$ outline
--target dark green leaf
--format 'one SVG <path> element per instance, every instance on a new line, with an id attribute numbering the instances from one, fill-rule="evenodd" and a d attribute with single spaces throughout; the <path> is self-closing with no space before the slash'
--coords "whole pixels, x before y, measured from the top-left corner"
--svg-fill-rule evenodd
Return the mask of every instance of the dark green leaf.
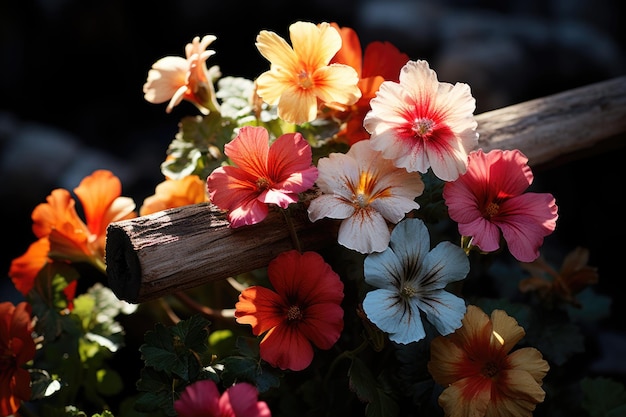
<path id="1" fill-rule="evenodd" d="M 591 417 L 622 417 L 626 415 L 626 391 L 624 385 L 621 384 L 608 378 L 586 378 L 581 381 L 581 385 L 584 395 L 582 404 L 584 409 L 589 413 Z"/>
<path id="2" fill-rule="evenodd" d="M 350 387 L 361 401 L 367 402 L 366 413 L 366 417 L 391 417 L 398 414 L 398 404 L 381 389 L 374 376 L 366 365 L 359 358 L 353 358 L 349 371 L 349 381 Z"/>

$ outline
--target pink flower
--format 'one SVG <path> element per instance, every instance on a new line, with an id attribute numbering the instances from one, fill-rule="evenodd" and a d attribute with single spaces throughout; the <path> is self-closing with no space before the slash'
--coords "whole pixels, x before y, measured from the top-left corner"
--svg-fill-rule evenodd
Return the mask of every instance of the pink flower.
<path id="1" fill-rule="evenodd" d="M 396 166 L 405 168 L 409 171 L 427 172 L 430 167 L 435 175 L 445 181 L 454 180 L 466 171 L 467 163 L 467 154 L 477 145 L 478 135 L 476 131 L 477 123 L 473 116 L 475 101 L 467 84 L 461 83 L 451 84 L 438 81 L 436 73 L 430 69 L 427 61 L 410 61 L 401 69 L 399 83 L 387 80 L 382 83 L 375 98 L 370 101 L 371 108 L 364 120 L 364 126 L 371 135 L 372 148 L 382 152 L 383 157 L 394 161 Z"/>
<path id="2" fill-rule="evenodd" d="M 225 166 L 215 169 L 207 179 L 207 186 L 211 202 L 221 209 L 229 211 L 228 217 L 232 228 L 259 223 L 266 217 L 268 212 L 268 204 L 274 204 L 282 208 L 298 201 L 298 194 L 311 188 L 318 176 L 318 170 L 312 163 L 312 149 L 300 133 L 283 134 L 270 145 L 268 131 L 262 127 L 243 126 L 234 140 L 225 145 L 224 152 L 236 166 Z"/>
<path id="3" fill-rule="evenodd" d="M 372 148 L 370 140 L 355 142 L 346 154 L 334 153 L 318 161 L 319 175 L 317 185 L 323 194 L 312 201 L 308 209 L 309 219 L 313 222 L 325 217 L 342 220 L 338 234 L 338 241 L 341 245 L 362 253 L 380 252 L 386 249 L 390 240 L 390 232 L 387 222 L 397 223 L 404 218 L 407 212 L 420 207 L 414 200 L 424 191 L 424 184 L 419 173 L 396 167 L 391 160 L 382 158 L 380 153 Z"/>
<path id="4" fill-rule="evenodd" d="M 206 35 L 201 40 L 197 36 L 185 46 L 186 58 L 174 56 L 163 57 L 154 63 L 148 74 L 147 80 L 143 87 L 144 97 L 150 103 L 159 104 L 170 100 L 166 109 L 167 114 L 184 99 L 195 105 L 204 115 L 214 111 L 218 111 L 219 107 L 215 94 L 213 79 L 219 77 L 219 69 L 216 65 L 207 70 L 205 61 L 216 52 L 205 49 L 217 38 L 212 35 Z"/>
<path id="5" fill-rule="evenodd" d="M 450 218 L 458 223 L 458 229 L 461 236 L 471 237 L 471 244 L 486 252 L 491 252 L 499 249 L 501 235 L 507 243 L 510 252 L 518 261 L 531 262 L 539 257 L 539 248 L 543 243 L 543 238 L 553 232 L 556 226 L 558 208 L 552 195 L 547 193 L 524 193 L 533 181 L 533 173 L 527 164 L 528 158 L 518 150 L 493 150 L 486 154 L 480 149 L 469 154 L 469 163 L 467 172 L 455 181 L 444 184 L 443 196 L 448 209 Z"/>
<path id="6" fill-rule="evenodd" d="M 246 289 L 241 293 L 235 307 L 235 316 L 239 324 L 250 324 L 254 335 L 265 334 L 260 343 L 260 355 L 263 360 L 281 369 L 302 370 L 309 366 L 314 356 L 313 345 L 321 349 L 330 349 L 338 340 L 343 329 L 343 310 L 341 306 L 344 296 L 344 286 L 338 274 L 333 271 L 320 255 L 315 252 L 300 252 L 293 250 L 281 253 L 269 263 L 267 274 L 275 291 L 261 286 L 253 286 Z"/>
<path id="7" fill-rule="evenodd" d="M 179 399 L 174 402 L 174 407 L 179 417 L 198 417 L 202 416 L 213 417 L 271 417 L 271 412 L 265 401 L 258 401 L 258 394 L 257 390 L 253 385 L 244 382 L 238 383 L 230 387 L 220 396 L 216 383 L 211 380 L 200 380 L 186 387 Z"/>

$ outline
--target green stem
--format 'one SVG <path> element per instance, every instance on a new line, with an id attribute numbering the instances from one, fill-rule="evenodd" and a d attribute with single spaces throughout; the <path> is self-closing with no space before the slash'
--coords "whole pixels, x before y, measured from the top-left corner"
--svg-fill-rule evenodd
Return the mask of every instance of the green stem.
<path id="1" fill-rule="evenodd" d="M 281 210 L 285 218 L 289 231 L 294 248 L 299 252 L 302 252 L 301 245 L 299 239 L 297 235 L 293 221 L 288 211 L 290 209 L 286 208 L 288 209 L 283 209 Z"/>
<path id="2" fill-rule="evenodd" d="M 367 347 L 369 343 L 365 338 L 360 345 L 356 348 L 352 350 L 343 352 L 335 357 L 328 370 L 324 379 L 324 387 L 328 386 L 329 380 L 335 369 L 341 360 L 346 359 L 352 359 Z"/>

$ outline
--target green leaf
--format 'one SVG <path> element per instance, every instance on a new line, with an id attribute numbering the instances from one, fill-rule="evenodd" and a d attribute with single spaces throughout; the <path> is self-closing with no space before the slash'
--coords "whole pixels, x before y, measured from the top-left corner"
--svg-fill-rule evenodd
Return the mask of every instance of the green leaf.
<path id="1" fill-rule="evenodd" d="M 576 296 L 581 305 L 581 308 L 576 308 L 570 305 L 567 306 L 567 312 L 573 321 L 589 323 L 599 321 L 604 319 L 610 317 L 610 311 L 612 300 L 609 296 L 598 294 L 591 288 L 587 288 Z"/>
<path id="2" fill-rule="evenodd" d="M 138 391 L 143 392 L 136 401 L 134 408 L 138 411 L 146 413 L 150 413 L 161 409 L 167 416 L 173 416 L 176 414 L 173 408 L 174 396 L 171 378 L 164 372 L 160 372 L 151 368 L 142 369 L 140 378 L 136 385 Z"/>
<path id="3" fill-rule="evenodd" d="M 162 173 L 170 178 L 179 179 L 191 174 L 197 174 L 204 180 L 214 169 L 222 164 L 227 159 L 224 153 L 224 145 L 232 140 L 234 130 L 237 125 L 231 120 L 215 112 L 205 116 L 189 116 L 181 119 L 179 131 L 169 146 L 167 152 L 168 158 L 161 166 Z"/>
<path id="4" fill-rule="evenodd" d="M 349 371 L 349 382 L 351 390 L 355 392 L 357 396 L 360 400 L 368 403 L 366 410 L 366 417 L 390 417 L 398 415 L 398 406 L 396 402 L 383 391 L 374 376 L 364 362 L 357 358 L 353 358 Z"/>
<path id="5" fill-rule="evenodd" d="M 599 378 L 585 378 L 580 382 L 584 397 L 582 403 L 583 408 L 588 412 L 591 417 L 622 417 L 626 415 L 626 391 L 624 385 L 608 378 L 601 377 Z"/>
<path id="6" fill-rule="evenodd" d="M 256 386 L 260 393 L 268 391 L 271 387 L 278 387 L 280 384 L 280 379 L 275 370 L 263 364 L 258 360 L 254 358 L 241 356 L 229 356 L 223 360 L 224 368 L 221 375 L 224 385 L 228 386 L 233 384 L 238 381 L 246 381 Z"/>

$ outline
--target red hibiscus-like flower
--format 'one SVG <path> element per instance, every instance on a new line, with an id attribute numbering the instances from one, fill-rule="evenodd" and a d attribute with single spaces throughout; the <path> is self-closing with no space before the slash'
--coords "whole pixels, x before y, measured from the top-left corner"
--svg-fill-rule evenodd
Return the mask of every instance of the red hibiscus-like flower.
<path id="1" fill-rule="evenodd" d="M 32 329 L 31 306 L 26 302 L 22 302 L 16 305 L 10 302 L 1 302 L 0 307 L 0 416 L 7 416 L 16 413 L 23 401 L 29 400 L 31 395 L 30 380 L 29 372 L 22 366 L 34 358 L 36 349 L 31 333 Z"/>
<path id="2" fill-rule="evenodd" d="M 242 292 L 236 305 L 235 316 L 239 324 L 250 324 L 255 335 L 265 334 L 260 344 L 260 357 L 275 367 L 299 371 L 309 366 L 314 356 L 313 345 L 321 349 L 330 349 L 337 341 L 343 329 L 343 310 L 341 306 L 344 285 L 338 276 L 318 253 L 312 252 L 300 252 L 293 250 L 281 254 L 270 262 L 267 272 L 274 290 L 259 286 L 252 286 Z"/>

